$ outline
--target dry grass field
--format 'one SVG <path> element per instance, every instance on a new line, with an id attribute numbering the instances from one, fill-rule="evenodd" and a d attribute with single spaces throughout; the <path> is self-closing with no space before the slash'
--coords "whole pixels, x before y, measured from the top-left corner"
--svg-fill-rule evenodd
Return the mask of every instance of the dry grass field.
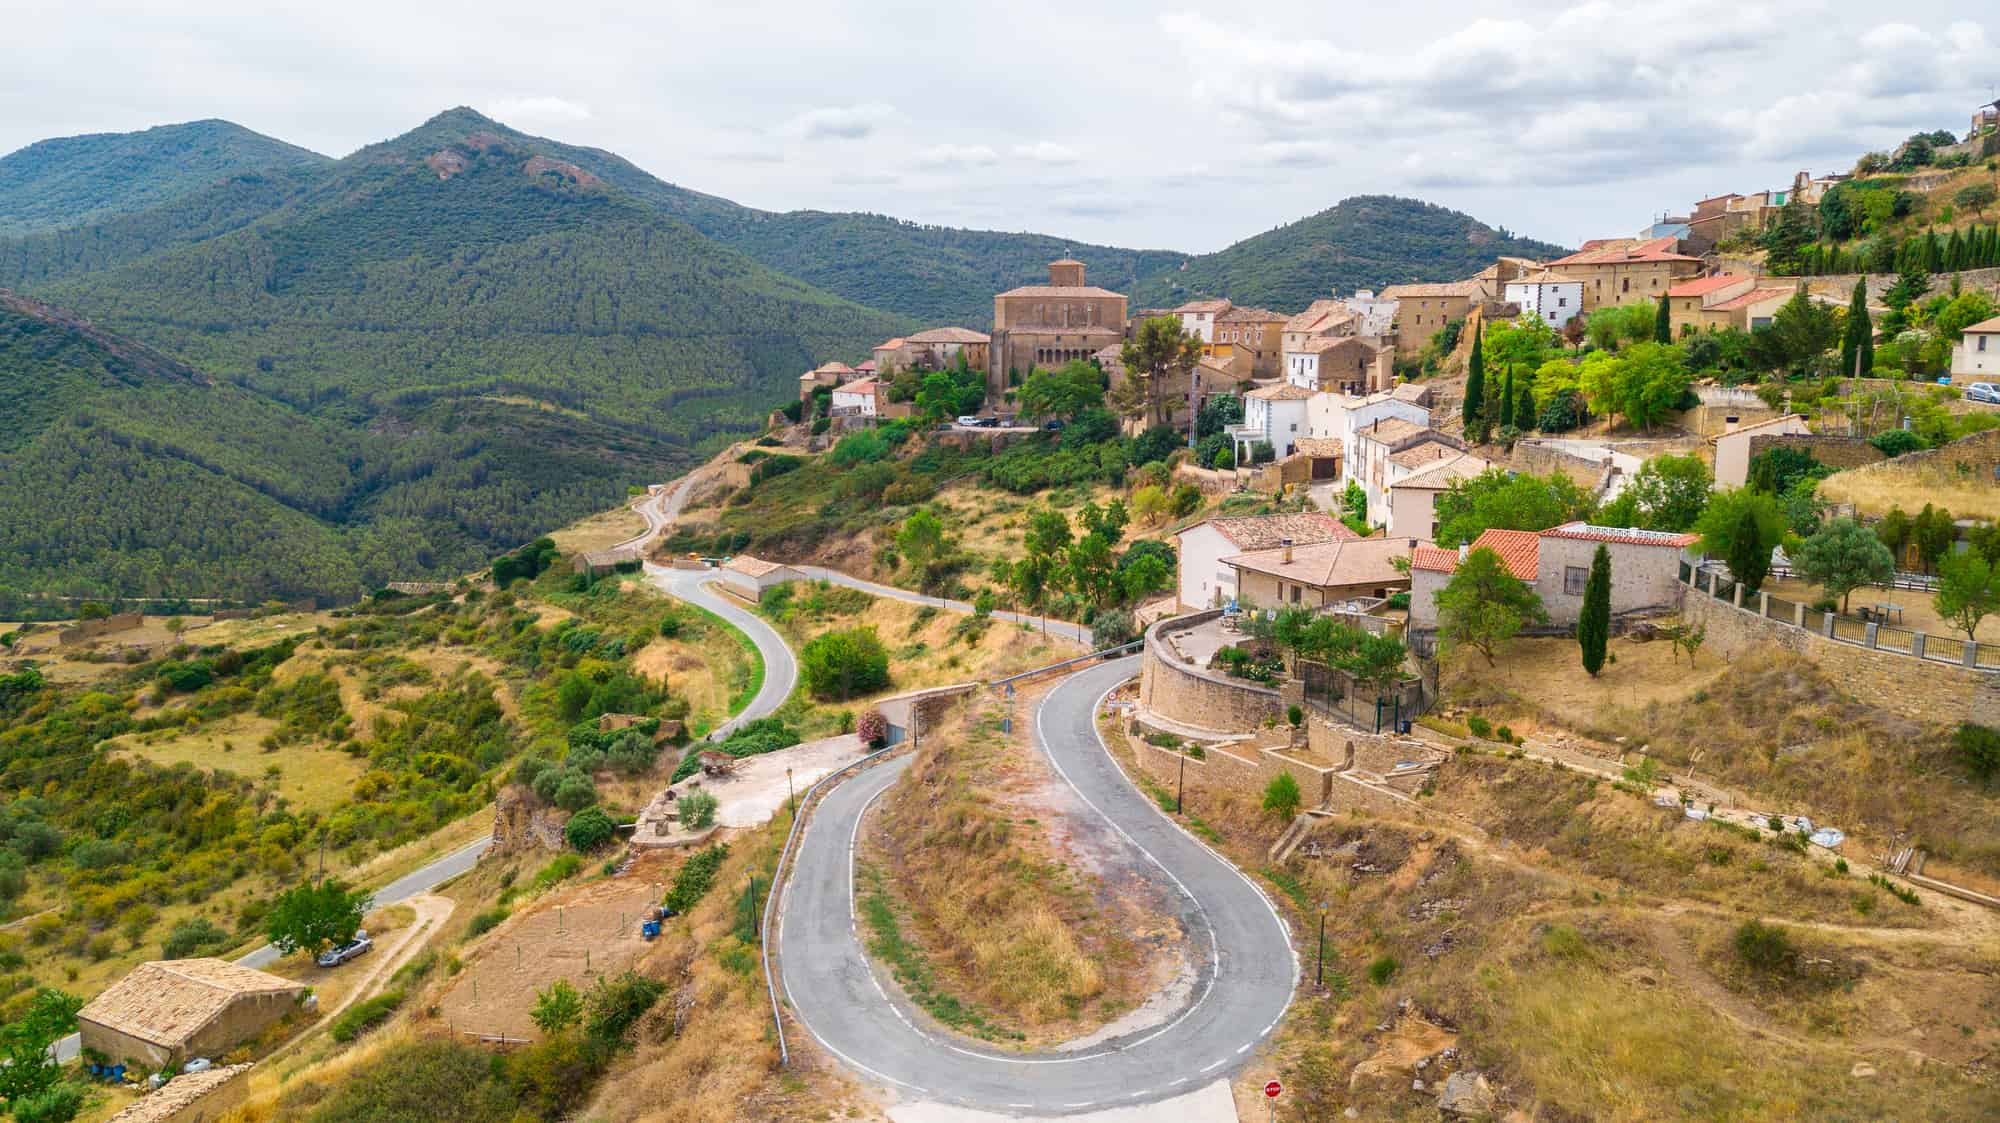
<path id="1" fill-rule="evenodd" d="M 115 750 L 145 758 L 166 767 L 184 763 L 203 770 L 235 773 L 282 797 L 294 811 L 310 813 L 330 810 L 350 799 L 354 784 L 367 771 L 367 759 L 341 752 L 321 743 L 294 744 L 266 752 L 258 743 L 278 726 L 276 721 L 253 714 L 236 714 L 182 733 L 170 729 L 121 736 L 106 743 Z"/>

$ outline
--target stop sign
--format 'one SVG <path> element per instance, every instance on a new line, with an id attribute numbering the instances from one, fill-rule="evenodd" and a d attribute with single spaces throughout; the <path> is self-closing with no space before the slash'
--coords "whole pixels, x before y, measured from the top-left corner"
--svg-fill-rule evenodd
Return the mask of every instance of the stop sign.
<path id="1" fill-rule="evenodd" d="M 1264 1085 L 1264 1093 L 1267 1097 L 1275 1099 L 1282 1093 L 1282 1084 L 1277 1080 L 1273 1079 Z"/>

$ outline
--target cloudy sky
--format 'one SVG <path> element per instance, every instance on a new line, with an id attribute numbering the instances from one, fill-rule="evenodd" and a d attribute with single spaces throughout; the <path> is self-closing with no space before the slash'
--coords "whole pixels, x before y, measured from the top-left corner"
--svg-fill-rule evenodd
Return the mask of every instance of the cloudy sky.
<path id="1" fill-rule="evenodd" d="M 1626 233 L 1703 195 L 1783 185 L 1797 168 L 1834 172 L 1918 129 L 1965 129 L 1971 108 L 2000 94 L 2000 16 L 1986 0 L 1685 0 L 1681 4 L 1407 0 L 1386 4 L 1272 0 L 1244 7 L 1151 0 L 1022 0 L 1002 7 L 921 0 L 657 0 L 651 3 L 206 0 L 193 12 L 147 0 L 4 0 L 10 39 L 0 74 L 0 152 L 46 137 L 219 117 L 335 156 L 406 130 L 449 105 L 468 104 L 526 131 L 615 150 L 665 179 L 760 207 L 874 211 L 925 222 L 1050 233 L 1095 242 L 1206 252 L 1365 192 L 1411 194 L 1553 242 Z"/>

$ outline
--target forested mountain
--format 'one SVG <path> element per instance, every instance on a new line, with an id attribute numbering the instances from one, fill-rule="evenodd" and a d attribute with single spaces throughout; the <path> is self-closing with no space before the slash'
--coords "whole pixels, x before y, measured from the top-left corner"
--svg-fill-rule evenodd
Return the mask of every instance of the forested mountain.
<path id="1" fill-rule="evenodd" d="M 144 209 L 197 191 L 228 177 L 248 172 L 322 166 L 330 159 L 219 119 L 164 126 L 134 133 L 98 134 L 41 141 L 0 158 L 0 237 L 68 227 Z"/>
<path id="2" fill-rule="evenodd" d="M 1134 307 L 1172 306 L 1196 297 L 1225 296 L 1237 303 L 1297 312 L 1315 299 L 1360 287 L 1375 288 L 1398 283 L 1453 280 L 1469 276 L 1503 255 L 1547 259 L 1568 252 L 1559 247 L 1494 229 L 1462 213 L 1414 200 L 1388 196 L 1356 196 L 1320 213 L 1235 244 L 1223 250 L 1187 260 L 1184 266 L 1153 275 L 1132 293 Z"/>
<path id="3" fill-rule="evenodd" d="M 492 555 L 583 512 L 615 504 L 629 481 L 655 479 L 677 469 L 656 442 L 632 430 L 486 400 L 423 402 L 385 416 L 373 431 L 306 414 L 244 388 L 212 380 L 184 364 L 38 303 L 0 292 L 0 413 L 11 420 L 0 436 L 0 612 L 28 594 L 215 596 L 245 600 L 313 595 L 350 598 L 388 580 L 475 569 Z"/>

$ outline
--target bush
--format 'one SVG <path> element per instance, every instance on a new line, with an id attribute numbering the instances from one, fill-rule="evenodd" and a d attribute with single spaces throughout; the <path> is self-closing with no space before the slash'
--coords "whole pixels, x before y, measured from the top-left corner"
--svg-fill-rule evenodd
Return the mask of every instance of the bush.
<path id="1" fill-rule="evenodd" d="M 15 1123 L 69 1123 L 81 1110 L 84 1098 L 82 1091 L 73 1085 L 64 1083 L 52 1086 L 36 1094 L 14 1101 L 12 1107 Z"/>
<path id="2" fill-rule="evenodd" d="M 1966 767 L 1982 781 L 1991 781 L 2000 771 L 2000 729 L 1969 723 L 1962 723 L 1956 734 L 1955 741 Z"/>
<path id="3" fill-rule="evenodd" d="M 1770 974 L 1790 974 L 1795 967 L 1799 955 L 1787 932 L 1777 925 L 1766 925 L 1754 918 L 1739 926 L 1733 937 L 1733 946 L 1738 957 L 1750 967 Z"/>
<path id="4" fill-rule="evenodd" d="M 875 749 L 886 745 L 888 734 L 888 723 L 886 717 L 878 710 L 869 710 L 861 715 L 857 722 L 856 731 L 857 735 L 863 743 Z"/>
<path id="5" fill-rule="evenodd" d="M 173 926 L 163 944 L 163 957 L 169 959 L 184 959 L 208 955 L 228 947 L 232 940 L 229 933 L 205 918 L 196 917 L 180 921 Z"/>
<path id="6" fill-rule="evenodd" d="M 401 991 L 389 991 L 374 997 L 355 1003 L 337 1017 L 331 1026 L 330 1035 L 334 1041 L 344 1044 L 386 1020 L 405 1000 Z"/>
<path id="7" fill-rule="evenodd" d="M 1390 955 L 1383 955 L 1370 963 L 1366 971 L 1371 982 L 1378 986 L 1385 985 L 1391 980 L 1400 968 L 1399 960 Z"/>
<path id="8" fill-rule="evenodd" d="M 889 682 L 888 655 L 874 629 L 865 627 L 824 633 L 808 642 L 800 652 L 800 671 L 809 691 L 822 700 L 846 700 L 858 694 L 868 694 L 886 687 Z"/>
<path id="9" fill-rule="evenodd" d="M 1133 641 L 1137 636 L 1137 628 L 1131 613 L 1123 610 L 1106 608 L 1098 611 L 1090 618 L 1090 626 L 1096 647 L 1102 649 L 1120 646 Z"/>
<path id="10" fill-rule="evenodd" d="M 579 773 L 570 773 L 562 779 L 554 794 L 553 803 L 564 810 L 576 812 L 595 803 L 598 797 L 593 782 L 586 776 Z"/>
<path id="11" fill-rule="evenodd" d="M 652 1006 L 665 991 L 665 983 L 628 971 L 615 978 L 601 978 L 589 995 L 586 1003 L 584 1029 L 590 1037 L 607 1043 L 621 1041 L 630 1026 Z"/>
<path id="12" fill-rule="evenodd" d="M 1924 442 L 1915 433 L 1902 429 L 1892 429 L 1869 438 L 1869 443 L 1888 457 L 1896 457 L 1924 448 Z"/>
<path id="13" fill-rule="evenodd" d="M 698 789 L 679 798 L 678 805 L 681 824 L 692 831 L 706 829 L 714 823 L 719 800 L 712 794 Z"/>
<path id="14" fill-rule="evenodd" d="M 679 914 L 687 912 L 706 894 L 727 855 L 727 845 L 716 845 L 701 850 L 687 858 L 676 875 L 663 903 L 672 913 Z"/>
<path id="15" fill-rule="evenodd" d="M 574 850 L 587 853 L 596 849 L 608 842 L 615 834 L 616 824 L 600 807 L 590 805 L 571 817 L 564 829 L 565 840 Z"/>
<path id="16" fill-rule="evenodd" d="M 1482 716 L 1474 714 L 1465 719 L 1467 727 L 1475 737 L 1484 740 L 1491 739 L 1493 730 L 1489 721 Z"/>
<path id="17" fill-rule="evenodd" d="M 477 913 L 469 923 L 467 931 L 468 938 L 480 936 L 496 927 L 506 919 L 509 913 L 505 907 L 497 907 Z"/>
<path id="18" fill-rule="evenodd" d="M 1297 781 L 1289 771 L 1285 771 L 1274 777 L 1265 790 L 1262 804 L 1263 810 L 1282 820 L 1290 820 L 1297 814 L 1302 801 L 1302 795 Z"/>
<path id="19" fill-rule="evenodd" d="M 1288 707 L 1286 714 L 1288 723 L 1296 728 L 1302 725 L 1304 721 L 1304 710 L 1299 704 L 1293 704 Z"/>
<path id="20" fill-rule="evenodd" d="M 1171 513 L 1177 518 L 1183 518 L 1191 515 L 1200 508 L 1202 501 L 1201 491 L 1192 484 L 1184 483 L 1174 488 L 1169 498 Z"/>

